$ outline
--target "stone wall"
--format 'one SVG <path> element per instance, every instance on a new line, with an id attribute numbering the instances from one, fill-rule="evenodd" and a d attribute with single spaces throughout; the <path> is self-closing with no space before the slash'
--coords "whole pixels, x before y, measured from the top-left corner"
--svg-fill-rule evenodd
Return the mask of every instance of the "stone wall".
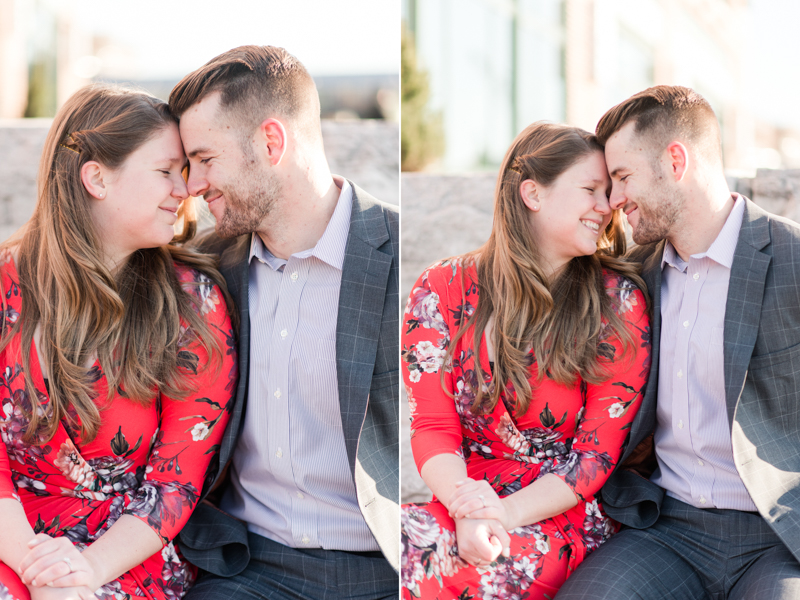
<path id="1" fill-rule="evenodd" d="M 326 151 L 332 171 L 347 177 L 377 198 L 395 205 L 399 204 L 399 132 L 397 124 L 380 121 L 359 121 L 345 122 L 323 121 L 322 128 Z M 5 240 L 29 218 L 33 210 L 36 197 L 36 180 L 41 152 L 51 121 L 47 119 L 0 120 L 0 240 Z"/>
<path id="2" fill-rule="evenodd" d="M 491 228 L 494 190 L 496 179 L 496 173 L 457 176 L 403 173 L 401 178 L 402 198 L 402 249 L 401 294 L 407 298 L 414 283 L 423 270 L 437 259 L 460 254 L 478 247 L 487 239 Z M 755 179 L 728 177 L 729 188 L 749 197 L 768 211 L 800 222 L 800 170 L 765 170 L 758 170 Z M 401 495 L 403 502 L 426 501 L 431 494 L 418 474 L 410 448 L 409 412 L 404 390 L 401 394 L 401 462 L 402 466 Z"/>

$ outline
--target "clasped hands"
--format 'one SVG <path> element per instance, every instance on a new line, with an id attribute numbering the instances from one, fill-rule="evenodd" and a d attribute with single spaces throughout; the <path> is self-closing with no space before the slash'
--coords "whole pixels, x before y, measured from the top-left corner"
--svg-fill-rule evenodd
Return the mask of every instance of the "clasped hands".
<path id="1" fill-rule="evenodd" d="M 22 581 L 29 589 L 32 600 L 97 600 L 91 589 L 94 569 L 91 564 L 72 543 L 67 537 L 54 538 L 41 532 L 28 543 L 30 549 L 19 565 L 19 574 Z"/>
<path id="2" fill-rule="evenodd" d="M 457 489 L 451 496 L 448 506 L 449 514 L 456 522 L 456 536 L 460 557 L 471 565 L 478 566 L 485 566 L 492 562 L 501 554 L 509 557 L 510 549 L 510 537 L 507 532 L 510 524 L 510 516 L 505 505 L 487 481 L 467 478 L 456 483 Z"/>

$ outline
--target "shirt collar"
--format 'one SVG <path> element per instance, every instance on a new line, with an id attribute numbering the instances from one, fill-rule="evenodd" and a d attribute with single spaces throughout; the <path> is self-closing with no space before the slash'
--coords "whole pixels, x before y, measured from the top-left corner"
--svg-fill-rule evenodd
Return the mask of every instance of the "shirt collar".
<path id="1" fill-rule="evenodd" d="M 349 182 L 340 176 L 334 175 L 334 181 L 340 189 L 339 197 L 333 214 L 323 234 L 313 248 L 296 253 L 291 256 L 302 259 L 314 256 L 320 260 L 342 271 L 353 201 L 353 189 Z M 288 261 L 274 256 L 266 247 L 258 234 L 254 232 L 251 235 L 250 251 L 248 259 L 248 264 L 255 257 L 277 271 L 281 269 Z"/>
<path id="2" fill-rule="evenodd" d="M 692 255 L 691 258 L 699 259 L 707 257 L 728 269 L 732 267 L 733 259 L 743 219 L 745 202 L 743 197 L 737 193 L 732 193 L 734 205 L 724 225 L 717 237 L 706 252 Z M 685 271 L 687 264 L 679 255 L 671 243 L 667 240 L 661 262 L 662 270 L 666 263 L 680 271 Z"/>

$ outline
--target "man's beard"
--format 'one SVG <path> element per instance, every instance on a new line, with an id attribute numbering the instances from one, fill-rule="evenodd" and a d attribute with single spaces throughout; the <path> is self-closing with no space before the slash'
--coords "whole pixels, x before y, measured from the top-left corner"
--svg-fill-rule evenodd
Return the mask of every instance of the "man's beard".
<path id="1" fill-rule="evenodd" d="M 663 179 L 656 176 L 650 189 L 646 194 L 649 200 L 645 203 L 635 199 L 639 213 L 637 226 L 632 233 L 633 241 L 640 246 L 665 239 L 673 232 L 678 221 L 684 206 L 684 198 L 677 189 L 670 189 L 664 184 Z"/>
<path id="2" fill-rule="evenodd" d="M 274 209 L 280 195 L 280 186 L 277 179 L 265 173 L 246 173 L 243 169 L 231 184 L 226 185 L 224 190 L 220 189 L 223 193 L 225 202 L 222 217 L 216 222 L 216 233 L 223 238 L 231 238 L 258 230 L 269 213 Z"/>

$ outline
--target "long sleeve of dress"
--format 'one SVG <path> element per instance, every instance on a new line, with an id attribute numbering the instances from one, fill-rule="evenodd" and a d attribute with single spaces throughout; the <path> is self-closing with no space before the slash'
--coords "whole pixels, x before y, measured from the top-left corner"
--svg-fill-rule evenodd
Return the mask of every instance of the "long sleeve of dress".
<path id="1" fill-rule="evenodd" d="M 185 337 L 193 342 L 181 347 L 179 354 L 180 364 L 190 375 L 194 390 L 188 397 L 179 400 L 162 395 L 160 399 L 160 425 L 155 437 L 146 467 L 144 480 L 124 512 L 137 517 L 154 529 L 165 542 L 173 539 L 185 524 L 198 501 L 210 462 L 222 438 L 229 416 L 229 405 L 235 392 L 237 371 L 232 328 L 221 293 L 217 287 L 206 284 L 190 289 L 190 293 L 200 296 L 201 303 L 200 312 L 217 338 L 222 354 L 222 364 L 210 364 L 208 354 L 187 330 Z"/>
<path id="2" fill-rule="evenodd" d="M 20 500 L 11 476 L 11 471 L 9 459 L 5 444 L 0 444 L 0 499 L 7 498 L 12 498 Z"/>
<path id="3" fill-rule="evenodd" d="M 447 453 L 459 454 L 462 443 L 461 423 L 452 398 L 442 388 L 440 371 L 443 367 L 443 360 L 451 339 L 450 330 L 454 314 L 448 303 L 449 288 L 446 277 L 448 260 L 425 271 L 414 285 L 405 311 L 401 342 L 404 366 L 402 370 L 412 417 L 411 445 L 417 467 L 421 469 L 425 462 L 435 455 Z M 454 392 L 452 375 L 445 372 L 445 382 L 451 394 Z"/>
<path id="4" fill-rule="evenodd" d="M 607 290 L 633 342 L 633 348 L 626 352 L 623 343 L 615 336 L 600 341 L 600 353 L 608 362 L 611 377 L 606 381 L 596 385 L 581 383 L 581 392 L 584 397 L 584 407 L 576 428 L 571 449 L 564 460 L 557 460 L 551 471 L 567 483 L 580 501 L 597 493 L 607 479 L 622 454 L 630 427 L 642 400 L 650 363 L 650 329 L 644 294 L 629 281 L 617 275 L 606 275 Z"/>
<path id="5" fill-rule="evenodd" d="M 0 402 L 0 443 L 0 483 L 0 498 L 13 498 L 20 501 L 16 485 L 13 480 L 7 444 L 11 447 L 18 448 L 21 444 L 14 442 L 9 435 L 8 428 L 21 429 L 19 409 L 11 403 Z M 1 315 L 5 325 L 4 332 L 12 328 L 19 316 L 19 312 L 8 305 L 5 299 L 5 290 L 9 289 L 13 290 L 17 289 L 15 284 L 3 271 L 0 275 L 4 280 L 0 289 L 4 295 Z M 0 375 L 1 385 L 10 391 L 9 380 L 16 375 L 15 370 L 9 366 Z"/>

